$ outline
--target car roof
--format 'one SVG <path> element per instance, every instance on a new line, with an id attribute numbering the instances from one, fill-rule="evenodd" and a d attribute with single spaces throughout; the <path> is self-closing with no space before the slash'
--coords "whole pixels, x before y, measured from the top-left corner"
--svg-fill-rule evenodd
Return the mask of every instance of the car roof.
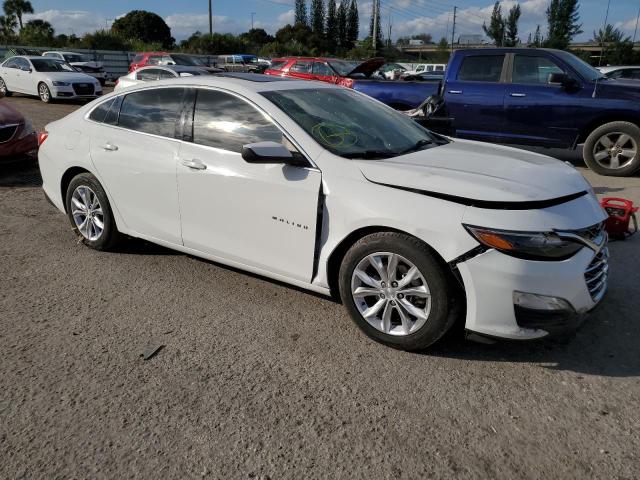
<path id="1" fill-rule="evenodd" d="M 162 69 L 171 70 L 177 72 L 199 71 L 204 71 L 204 69 L 200 67 L 196 66 L 172 65 L 147 65 L 134 71 L 137 72 L 152 69 Z"/>
<path id="2" fill-rule="evenodd" d="M 82 55 L 84 54 L 80 53 L 68 51 L 50 50 L 52 51 L 47 51 L 43 52 L 43 55 L 47 53 L 56 53 L 66 55 L 64 54 L 78 55 Z"/>

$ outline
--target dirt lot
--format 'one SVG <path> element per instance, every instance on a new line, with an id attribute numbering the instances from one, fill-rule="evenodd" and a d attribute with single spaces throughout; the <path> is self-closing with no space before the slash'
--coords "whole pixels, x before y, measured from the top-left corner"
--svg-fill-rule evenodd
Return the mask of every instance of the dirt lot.
<path id="1" fill-rule="evenodd" d="M 640 312 L 638 237 L 611 244 L 613 277 L 607 299 L 569 343 L 500 344 L 480 345 L 454 337 L 425 354 L 400 353 L 369 341 L 356 328 L 340 305 L 324 298 L 135 240 L 119 253 L 98 253 L 76 243 L 66 218 L 47 203 L 37 185 L 37 168 L 20 168 L 0 173 L 0 478 L 272 478 L 563 478 L 637 479 L 640 471 Z M 44 105 L 34 98 L 6 98 L 39 127 L 77 108 L 67 104 Z M 640 178 L 612 179 L 587 174 L 598 192 L 626 196 L 640 203 Z M 139 355 L 152 345 L 166 345 L 154 358 L 144 362 Z"/>

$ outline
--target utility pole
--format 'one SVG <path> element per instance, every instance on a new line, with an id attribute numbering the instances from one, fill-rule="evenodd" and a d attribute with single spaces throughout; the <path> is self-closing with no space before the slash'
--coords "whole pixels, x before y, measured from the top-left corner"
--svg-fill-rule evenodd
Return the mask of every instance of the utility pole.
<path id="1" fill-rule="evenodd" d="M 636 19 L 636 23 L 633 38 L 632 45 L 635 44 L 637 31 L 638 29 L 638 21 L 640 18 L 640 9 L 639 7 L 638 14 Z"/>
<path id="2" fill-rule="evenodd" d="M 453 17 L 452 29 L 451 46 L 451 53 L 453 53 L 454 46 L 455 30 L 456 24 L 457 6 L 454 6 Z"/>
<path id="3" fill-rule="evenodd" d="M 253 31 L 254 27 L 254 17 L 256 13 L 257 12 L 251 12 L 251 28 Z"/>
<path id="4" fill-rule="evenodd" d="M 208 0 L 208 5 L 209 25 L 209 35 L 212 35 L 213 31 L 212 24 L 213 24 L 212 19 L 212 0 Z"/>
<path id="5" fill-rule="evenodd" d="M 373 3 L 373 35 L 372 44 L 374 52 L 375 53 L 377 49 L 377 45 L 378 23 L 378 16 L 379 0 L 374 0 Z"/>

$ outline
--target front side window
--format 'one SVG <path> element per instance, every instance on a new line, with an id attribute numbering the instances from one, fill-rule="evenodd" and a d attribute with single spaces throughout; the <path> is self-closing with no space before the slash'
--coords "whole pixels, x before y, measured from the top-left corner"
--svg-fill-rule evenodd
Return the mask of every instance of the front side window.
<path id="1" fill-rule="evenodd" d="M 31 61 L 35 70 L 38 72 L 75 72 L 76 70 L 68 64 L 60 60 L 55 59 L 51 58 L 46 58 L 42 58 L 32 59 Z M 28 69 L 28 61 L 26 66 Z"/>
<path id="2" fill-rule="evenodd" d="M 312 73 L 315 75 L 326 76 L 331 76 L 334 74 L 333 73 L 329 67 L 325 64 L 321 62 L 314 62 L 313 65 L 312 69 Z"/>
<path id="3" fill-rule="evenodd" d="M 416 68 L 416 72 L 423 72 L 421 71 L 425 70 L 425 66 L 424 65 L 420 65 Z"/>
<path id="4" fill-rule="evenodd" d="M 282 142 L 282 133 L 273 123 L 258 110 L 243 100 L 229 94 L 212 90 L 200 89 L 197 93 L 193 124 L 193 139 L 194 143 L 240 153 L 243 145 L 265 141 Z"/>
<path id="5" fill-rule="evenodd" d="M 500 80 L 505 56 L 503 55 L 476 55 L 468 56 L 464 58 L 457 77 L 458 81 L 493 82 L 499 82 Z"/>
<path id="6" fill-rule="evenodd" d="M 359 64 L 355 62 L 351 62 L 340 60 L 329 60 L 328 63 L 331 68 L 339 74 L 337 75 L 344 77 L 348 75 L 354 68 Z"/>
<path id="7" fill-rule="evenodd" d="M 548 84 L 549 75 L 553 73 L 565 73 L 559 66 L 549 59 L 542 56 L 533 56 L 516 54 L 514 60 L 512 78 L 512 83 L 521 84 Z"/>
<path id="8" fill-rule="evenodd" d="M 311 73 L 311 63 L 307 61 L 298 61 L 290 68 L 290 72 L 302 73 L 309 74 Z"/>
<path id="9" fill-rule="evenodd" d="M 175 136 L 176 124 L 182 108 L 184 88 L 156 88 L 135 92 L 125 96 L 121 106 L 118 125 L 121 127 L 136 131 L 172 138 Z"/>
<path id="10" fill-rule="evenodd" d="M 347 158 L 358 158 L 373 159 L 388 158 L 438 145 L 446 141 L 434 136 L 409 117 L 393 110 L 368 97 L 349 89 L 339 88 L 313 88 L 308 89 L 268 91 L 262 94 L 299 125 L 323 147 L 335 154 Z"/>

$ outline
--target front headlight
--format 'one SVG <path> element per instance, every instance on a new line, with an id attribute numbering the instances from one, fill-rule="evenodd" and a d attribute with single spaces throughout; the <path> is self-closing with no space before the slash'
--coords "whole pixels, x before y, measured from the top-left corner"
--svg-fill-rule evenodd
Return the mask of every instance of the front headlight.
<path id="1" fill-rule="evenodd" d="M 464 225 L 468 232 L 483 245 L 509 255 L 519 258 L 537 260 L 562 260 L 570 257 L 580 250 L 584 244 L 561 238 L 553 232 L 525 232 L 500 230 L 474 226 Z"/>
<path id="2" fill-rule="evenodd" d="M 55 86 L 70 86 L 70 83 L 66 82 L 58 81 L 54 81 L 51 83 Z"/>

